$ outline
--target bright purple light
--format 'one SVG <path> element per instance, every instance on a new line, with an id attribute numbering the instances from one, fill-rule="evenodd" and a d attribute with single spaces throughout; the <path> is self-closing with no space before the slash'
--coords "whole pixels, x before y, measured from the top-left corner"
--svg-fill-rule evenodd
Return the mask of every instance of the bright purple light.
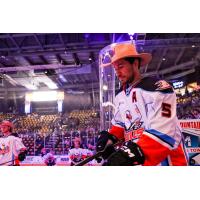
<path id="1" fill-rule="evenodd" d="M 90 33 L 85 33 L 84 36 L 87 40 L 88 39 L 90 35 Z"/>
<path id="2" fill-rule="evenodd" d="M 128 33 L 128 34 L 130 38 L 130 40 L 134 40 L 136 37 L 136 33 Z"/>

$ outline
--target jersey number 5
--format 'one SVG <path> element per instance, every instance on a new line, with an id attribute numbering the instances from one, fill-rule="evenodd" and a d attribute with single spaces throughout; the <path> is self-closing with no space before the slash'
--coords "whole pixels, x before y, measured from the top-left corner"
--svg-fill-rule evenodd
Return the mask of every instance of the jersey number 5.
<path id="1" fill-rule="evenodd" d="M 171 105 L 166 103 L 162 103 L 162 115 L 163 117 L 167 117 L 170 118 L 171 116 Z"/>

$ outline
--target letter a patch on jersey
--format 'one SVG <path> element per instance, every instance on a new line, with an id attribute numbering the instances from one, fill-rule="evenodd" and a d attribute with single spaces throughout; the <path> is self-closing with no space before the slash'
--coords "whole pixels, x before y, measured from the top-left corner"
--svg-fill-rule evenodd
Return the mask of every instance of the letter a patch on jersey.
<path id="1" fill-rule="evenodd" d="M 134 91 L 132 97 L 132 102 L 137 102 L 136 93 L 136 91 Z"/>

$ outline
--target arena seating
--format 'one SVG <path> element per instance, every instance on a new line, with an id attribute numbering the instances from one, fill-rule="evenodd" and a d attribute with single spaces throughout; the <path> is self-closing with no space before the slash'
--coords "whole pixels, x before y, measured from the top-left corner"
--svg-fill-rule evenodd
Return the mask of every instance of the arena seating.
<path id="1" fill-rule="evenodd" d="M 30 131 L 34 131 L 36 130 L 42 134 L 42 135 L 52 131 L 50 124 L 51 125 L 52 125 L 56 119 L 57 115 L 41 115 L 34 114 L 26 116 L 21 116 L 19 119 L 19 126 L 29 130 Z"/>
<path id="2" fill-rule="evenodd" d="M 41 155 L 41 151 L 45 146 L 45 148 L 53 150 L 55 155 L 68 154 L 69 149 L 72 145 L 72 142 L 75 137 L 81 137 L 83 147 L 86 148 L 90 147 L 90 148 L 94 147 L 96 142 L 99 129 L 99 117 L 98 113 L 94 110 L 82 110 L 80 111 L 76 110 L 69 113 L 49 115 L 41 115 L 34 113 L 27 115 L 4 114 L 0 114 L 0 120 L 8 120 L 15 121 L 15 126 L 14 130 L 22 139 L 24 144 L 28 150 L 28 155 Z"/>
<path id="3" fill-rule="evenodd" d="M 15 114 L 7 113 L 0 113 L 0 121 L 7 120 L 11 120 L 11 122 L 13 118 L 14 119 L 16 115 Z"/>
<path id="4" fill-rule="evenodd" d="M 185 95 L 181 96 L 182 95 L 177 95 L 177 115 L 179 119 L 200 119 L 200 91 L 194 91 L 191 93 L 186 93 Z"/>
<path id="5" fill-rule="evenodd" d="M 78 119 L 81 127 L 84 126 L 90 125 L 92 122 L 94 118 L 98 118 L 98 116 L 97 111 L 93 110 L 77 110 L 73 111 L 70 113 L 69 118 Z"/>

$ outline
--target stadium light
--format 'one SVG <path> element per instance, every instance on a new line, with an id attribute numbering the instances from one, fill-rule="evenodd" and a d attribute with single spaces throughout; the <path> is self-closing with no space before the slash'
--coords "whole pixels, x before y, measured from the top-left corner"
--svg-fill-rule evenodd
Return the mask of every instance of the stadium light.
<path id="1" fill-rule="evenodd" d="M 37 92 L 33 92 L 32 94 L 31 101 L 37 102 L 44 101 L 56 101 L 58 100 L 58 96 L 59 92 L 55 91 L 39 91 Z"/>
<path id="2" fill-rule="evenodd" d="M 128 34 L 130 38 L 130 40 L 134 40 L 134 38 L 136 34 L 134 33 L 128 33 Z"/>
<path id="3" fill-rule="evenodd" d="M 25 87 L 30 90 L 37 90 L 39 88 L 37 86 L 30 84 L 26 84 Z"/>
<path id="4" fill-rule="evenodd" d="M 48 82 L 47 85 L 49 88 L 50 89 L 58 89 L 58 87 L 55 83 L 51 82 Z"/>
<path id="5" fill-rule="evenodd" d="M 103 90 L 106 91 L 108 90 L 108 86 L 107 85 L 103 85 Z"/>
<path id="6" fill-rule="evenodd" d="M 57 92 L 55 91 L 43 91 L 45 92 L 41 91 L 43 92 L 33 92 L 32 101 L 48 101 L 46 100 L 50 101 L 54 101 L 58 99 L 56 99 L 57 97 Z"/>
<path id="7" fill-rule="evenodd" d="M 62 82 L 66 83 L 67 81 L 65 77 L 61 74 L 60 73 L 59 77 Z"/>

